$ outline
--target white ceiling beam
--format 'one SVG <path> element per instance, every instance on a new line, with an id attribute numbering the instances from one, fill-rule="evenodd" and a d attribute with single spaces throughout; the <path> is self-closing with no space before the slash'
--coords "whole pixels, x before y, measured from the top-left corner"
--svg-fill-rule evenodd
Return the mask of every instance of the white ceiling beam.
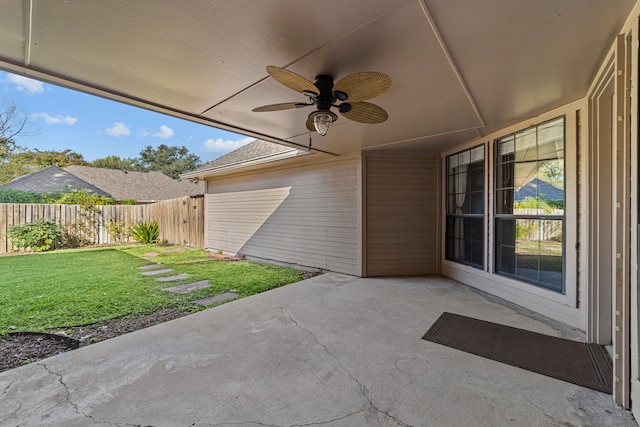
<path id="1" fill-rule="evenodd" d="M 486 123 L 480 112 L 476 102 L 460 72 L 454 61 L 446 44 L 443 39 L 434 19 L 430 12 L 425 0 L 420 0 L 419 2 L 427 20 L 433 31 L 447 59 L 467 98 L 474 112 L 482 126 L 480 127 L 485 127 Z"/>
<path id="2" fill-rule="evenodd" d="M 24 21 L 24 65 L 28 67 L 31 61 L 31 46 L 32 34 L 33 12 L 33 0 L 25 0 L 24 4 L 25 8 Z"/>

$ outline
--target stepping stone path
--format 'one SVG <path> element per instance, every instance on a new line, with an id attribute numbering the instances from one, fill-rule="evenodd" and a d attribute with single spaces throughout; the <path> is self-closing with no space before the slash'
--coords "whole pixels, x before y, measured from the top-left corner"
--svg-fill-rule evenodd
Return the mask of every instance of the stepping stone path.
<path id="1" fill-rule="evenodd" d="M 189 277 L 189 275 L 185 273 L 181 273 L 179 274 L 170 276 L 160 277 L 156 278 L 157 281 L 164 282 L 176 281 L 185 279 Z"/>
<path id="2" fill-rule="evenodd" d="M 173 269 L 167 268 L 165 269 L 161 269 L 153 270 L 143 271 L 140 273 L 144 276 L 154 276 L 168 273 L 173 272 Z"/>
<path id="3" fill-rule="evenodd" d="M 162 269 L 160 268 L 165 268 L 166 266 L 162 264 L 148 264 L 150 265 L 146 265 L 139 267 L 139 270 L 144 271 Z"/>
<path id="4" fill-rule="evenodd" d="M 212 286 L 208 280 L 203 280 L 174 286 L 162 290 L 175 294 L 186 294 Z M 219 303 L 238 298 L 238 293 L 229 291 L 219 295 L 207 298 L 192 301 L 192 303 L 202 305 L 207 305 Z M 169 268 L 161 264 L 150 264 L 139 267 L 140 274 L 146 276 L 155 276 L 173 272 L 173 269 Z M 185 273 L 182 273 L 169 276 L 157 277 L 156 280 L 160 282 L 167 282 L 183 280 L 190 276 Z"/>
<path id="5" fill-rule="evenodd" d="M 212 286 L 208 280 L 203 280 L 205 281 L 200 281 L 196 282 L 179 285 L 164 289 L 166 291 L 175 294 L 185 294 Z"/>

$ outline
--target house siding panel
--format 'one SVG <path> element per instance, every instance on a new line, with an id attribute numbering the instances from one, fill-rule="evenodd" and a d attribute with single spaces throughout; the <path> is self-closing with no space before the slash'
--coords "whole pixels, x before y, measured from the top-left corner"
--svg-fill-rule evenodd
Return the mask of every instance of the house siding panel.
<path id="1" fill-rule="evenodd" d="M 232 177 L 208 182 L 208 193 L 206 197 L 206 246 L 210 249 L 234 253 L 242 253 L 251 257 L 357 275 L 361 275 L 359 240 L 360 230 L 359 187 L 360 161 L 358 156 L 348 159 L 330 162 L 323 162 L 287 169 L 267 171 L 239 177 Z"/>
<path id="2" fill-rule="evenodd" d="M 437 265 L 438 233 L 436 225 L 438 220 L 438 159 L 434 157 L 383 153 L 371 153 L 365 158 L 366 173 L 366 276 L 416 275 L 437 273 Z"/>

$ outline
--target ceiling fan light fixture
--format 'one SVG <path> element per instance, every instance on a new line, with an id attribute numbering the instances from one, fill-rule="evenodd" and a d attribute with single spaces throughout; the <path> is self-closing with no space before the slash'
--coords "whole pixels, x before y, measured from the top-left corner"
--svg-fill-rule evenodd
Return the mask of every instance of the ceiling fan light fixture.
<path id="1" fill-rule="evenodd" d="M 333 122 L 337 120 L 337 115 L 330 111 L 324 110 L 318 110 L 310 113 L 309 118 L 313 123 L 315 129 L 320 135 L 325 136 L 331 128 Z"/>
<path id="2" fill-rule="evenodd" d="M 305 128 L 310 132 L 317 131 L 322 137 L 326 135 L 338 117 L 332 110 L 334 106 L 343 117 L 353 122 L 365 124 L 375 124 L 385 122 L 388 118 L 388 114 L 382 107 L 365 101 L 381 95 L 388 90 L 391 85 L 391 79 L 388 75 L 378 72 L 362 72 L 349 75 L 334 83 L 332 75 L 324 74 L 318 74 L 313 82 L 287 69 L 269 65 L 266 70 L 270 77 L 285 86 L 308 97 L 308 102 L 289 102 L 266 105 L 252 109 L 253 112 L 266 112 L 296 109 L 314 105 L 315 109 L 308 117 L 305 123 Z"/>

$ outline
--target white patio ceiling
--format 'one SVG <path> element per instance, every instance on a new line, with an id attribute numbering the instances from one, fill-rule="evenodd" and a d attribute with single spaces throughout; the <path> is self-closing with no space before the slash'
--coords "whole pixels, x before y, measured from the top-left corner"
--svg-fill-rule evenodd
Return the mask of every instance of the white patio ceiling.
<path id="1" fill-rule="evenodd" d="M 279 0 L 174 1 L 160 0 L 0 0 L 0 68 L 36 78 L 268 140 L 309 144 L 304 120 L 312 108 L 264 113 L 251 112 L 252 108 L 267 104 L 294 101 L 305 102 L 306 98 L 274 81 L 265 71 L 267 64 L 287 68 L 311 80 L 318 74 L 331 74 L 336 79 L 361 71 L 382 71 L 394 79 L 390 91 L 371 101 L 388 110 L 389 120 L 377 125 L 358 124 L 341 117 L 325 138 L 313 133 L 313 147 L 337 154 L 358 150 L 390 147 L 435 150 L 468 140 L 583 97 L 596 70 L 636 0 L 394 0 L 325 0 L 321 1 Z"/>

